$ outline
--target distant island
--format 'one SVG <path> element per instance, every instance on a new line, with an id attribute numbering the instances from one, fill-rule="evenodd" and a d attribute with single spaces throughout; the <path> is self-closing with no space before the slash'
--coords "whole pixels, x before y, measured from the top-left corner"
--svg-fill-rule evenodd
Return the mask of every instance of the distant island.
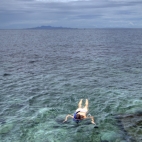
<path id="1" fill-rule="evenodd" d="M 59 27 L 47 26 L 42 26 L 38 27 L 28 28 L 29 29 L 77 29 L 75 28 L 62 27 Z"/>

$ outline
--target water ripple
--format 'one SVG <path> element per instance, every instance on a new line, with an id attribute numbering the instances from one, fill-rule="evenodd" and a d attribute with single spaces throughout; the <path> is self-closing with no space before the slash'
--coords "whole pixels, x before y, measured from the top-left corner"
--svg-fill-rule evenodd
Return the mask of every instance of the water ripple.
<path id="1" fill-rule="evenodd" d="M 111 142 L 126 141 L 133 141 L 140 142 L 142 139 L 141 135 L 142 125 L 141 113 L 142 103 L 142 91 L 141 87 L 142 83 L 142 39 L 142 30 L 136 30 L 126 29 L 122 30 L 100 29 L 94 30 L 49 30 L 45 31 L 35 30 L 8 30 L 0 31 L 0 39 L 1 43 L 0 52 L 0 61 L 1 65 L 0 72 L 0 105 L 1 109 L 0 116 L 0 136 L 2 142 L 14 141 L 17 142 L 45 142 L 62 141 L 67 142 L 78 141 L 87 142 L 92 141 L 101 142 L 107 141 Z M 84 99 L 89 98 L 89 113 L 96 118 L 95 120 L 99 128 L 95 128 L 90 122 L 90 120 L 85 120 L 77 126 L 71 119 L 66 123 L 63 124 L 62 122 L 67 114 L 73 114 L 77 107 L 77 103 L 82 98 Z"/>

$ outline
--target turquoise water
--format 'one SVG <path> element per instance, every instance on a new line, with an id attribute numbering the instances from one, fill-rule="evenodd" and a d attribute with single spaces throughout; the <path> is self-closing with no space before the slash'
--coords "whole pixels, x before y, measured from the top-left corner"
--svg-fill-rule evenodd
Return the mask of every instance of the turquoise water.
<path id="1" fill-rule="evenodd" d="M 0 142 L 74 142 L 78 141 L 85 142 L 129 142 L 133 141 L 140 142 L 142 139 L 142 118 L 140 114 L 135 117 L 136 114 L 142 110 L 142 39 L 142 29 L 95 29 L 93 30 L 0 30 L 0 37 L 0 109 Z M 99 128 L 94 128 L 93 124 L 91 124 L 90 120 L 84 120 L 78 125 L 70 119 L 65 123 L 62 123 L 67 114 L 73 114 L 80 99 L 89 99 L 89 113 L 95 117 L 95 121 Z M 132 115 L 134 119 L 126 119 L 125 115 Z M 125 118 L 118 121 L 117 117 L 121 115 Z M 135 123 L 132 127 L 131 123 Z"/>

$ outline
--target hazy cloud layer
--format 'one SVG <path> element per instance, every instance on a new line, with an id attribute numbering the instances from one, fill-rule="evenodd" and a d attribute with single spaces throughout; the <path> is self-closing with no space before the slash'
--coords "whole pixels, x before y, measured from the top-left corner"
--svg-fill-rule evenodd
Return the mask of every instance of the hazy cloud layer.
<path id="1" fill-rule="evenodd" d="M 23 28 L 39 26 L 43 25 L 62 26 L 66 27 L 89 28 L 113 27 L 131 27 L 142 28 L 142 0 L 4 0 L 6 1 L 0 0 L 1 5 L 0 6 L 0 28 Z"/>

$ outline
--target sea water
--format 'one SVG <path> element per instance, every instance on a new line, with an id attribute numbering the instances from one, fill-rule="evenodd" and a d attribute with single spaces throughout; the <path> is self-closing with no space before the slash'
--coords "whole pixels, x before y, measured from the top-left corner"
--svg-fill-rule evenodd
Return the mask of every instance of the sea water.
<path id="1" fill-rule="evenodd" d="M 0 30 L 0 142 L 74 142 L 78 141 L 83 142 L 129 142 L 134 141 L 138 142 L 142 141 L 142 117 L 141 113 L 142 109 L 142 29 L 74 29 L 70 30 Z M 77 124 L 71 119 L 64 123 L 62 122 L 67 114 L 73 114 L 77 107 L 80 99 L 83 99 L 83 104 L 85 103 L 85 99 L 89 99 L 89 112 L 95 119 L 98 128 L 94 128 L 94 126 L 89 119 L 85 120 L 78 124 Z"/>

